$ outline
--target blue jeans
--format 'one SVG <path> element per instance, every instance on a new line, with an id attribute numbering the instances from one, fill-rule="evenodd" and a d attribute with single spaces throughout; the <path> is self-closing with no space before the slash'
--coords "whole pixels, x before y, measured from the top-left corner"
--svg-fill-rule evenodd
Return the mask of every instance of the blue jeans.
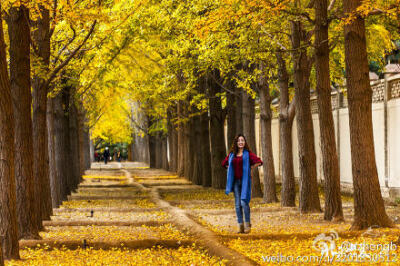
<path id="1" fill-rule="evenodd" d="M 245 221 L 246 222 L 250 223 L 250 209 L 249 204 L 242 200 L 241 200 L 242 180 L 243 179 L 235 179 L 233 187 L 234 189 L 235 202 L 235 206 L 237 217 L 238 223 L 243 223 L 243 213 L 244 211 Z"/>

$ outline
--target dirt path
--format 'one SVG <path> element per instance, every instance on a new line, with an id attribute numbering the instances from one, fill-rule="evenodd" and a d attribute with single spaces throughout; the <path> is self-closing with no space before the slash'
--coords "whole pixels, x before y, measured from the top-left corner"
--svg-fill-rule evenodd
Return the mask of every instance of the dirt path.
<path id="1" fill-rule="evenodd" d="M 172 250 L 187 249 L 187 257 L 192 252 L 198 257 L 188 261 L 207 264 L 246 265 L 255 265 L 254 261 L 224 245 L 217 233 L 198 223 L 189 212 L 176 206 L 172 206 L 167 200 L 162 199 L 161 193 L 189 193 L 203 188 L 193 185 L 186 180 L 177 177 L 172 173 L 160 170 L 148 169 L 145 164 L 131 163 L 123 164 L 111 163 L 106 166 L 101 164 L 94 164 L 92 168 L 85 173 L 84 180 L 79 186 L 77 192 L 70 195 L 60 208 L 54 209 L 54 214 L 50 221 L 43 221 L 45 231 L 40 233 L 42 240 L 20 240 L 20 246 L 23 259 L 19 261 L 13 261 L 10 265 L 44 264 L 49 262 L 29 262 L 29 259 L 40 257 L 35 252 L 42 255 L 48 253 L 43 261 L 51 261 L 55 259 L 51 253 L 53 251 L 57 252 L 57 257 L 63 256 L 58 253 L 85 250 L 107 250 L 111 251 L 119 249 L 123 252 L 135 252 L 135 250 L 160 249 L 166 258 L 160 258 L 160 265 L 171 259 Z M 193 265 L 197 263 L 188 263 Z"/>

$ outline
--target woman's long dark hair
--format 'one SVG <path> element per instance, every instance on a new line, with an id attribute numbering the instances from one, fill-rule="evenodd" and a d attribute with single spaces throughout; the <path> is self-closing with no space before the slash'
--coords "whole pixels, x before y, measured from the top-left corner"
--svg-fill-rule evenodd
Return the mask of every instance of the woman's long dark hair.
<path id="1" fill-rule="evenodd" d="M 238 134 L 234 139 L 229 152 L 231 153 L 231 152 L 235 154 L 235 156 L 238 152 L 238 144 L 237 146 L 238 139 L 239 137 L 243 137 L 245 141 L 245 144 L 244 149 L 245 149 L 250 152 L 250 148 L 249 147 L 246 139 L 244 135 L 242 134 Z"/>

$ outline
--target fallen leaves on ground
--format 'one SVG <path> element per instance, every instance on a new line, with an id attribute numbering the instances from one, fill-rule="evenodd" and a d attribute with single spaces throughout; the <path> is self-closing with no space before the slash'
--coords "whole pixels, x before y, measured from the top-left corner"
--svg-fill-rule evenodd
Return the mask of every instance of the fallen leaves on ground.
<path id="1" fill-rule="evenodd" d="M 156 206 L 155 204 L 148 199 L 135 199 L 117 200 L 113 200 L 105 199 L 103 200 L 77 200 L 67 201 L 63 202 L 61 208 L 99 208 L 103 207 L 124 208 L 155 208 Z"/>
<path id="2" fill-rule="evenodd" d="M 32 249 L 20 250 L 22 260 L 16 261 L 10 261 L 6 262 L 6 266 L 27 265 L 65 265 L 69 266 L 76 265 L 141 265 L 145 266 L 152 265 L 225 265 L 226 262 L 217 257 L 210 256 L 202 249 L 194 245 L 191 247 L 180 247 L 177 249 L 169 249 L 157 247 L 149 249 L 136 250 L 120 249 L 105 250 L 81 249 L 72 250 L 64 249 L 57 249 L 49 251 L 45 249 L 40 249 L 30 250 Z"/>
<path id="3" fill-rule="evenodd" d="M 167 224 L 159 226 L 144 226 L 146 225 L 138 226 L 64 226 L 60 227 L 56 226 L 55 227 L 51 226 L 46 227 L 46 232 L 40 232 L 41 237 L 46 240 L 55 240 L 59 241 L 66 240 L 84 240 L 84 239 L 92 241 L 123 241 L 132 240 L 155 239 L 180 240 L 189 240 L 189 236 L 183 233 L 170 224 Z"/>

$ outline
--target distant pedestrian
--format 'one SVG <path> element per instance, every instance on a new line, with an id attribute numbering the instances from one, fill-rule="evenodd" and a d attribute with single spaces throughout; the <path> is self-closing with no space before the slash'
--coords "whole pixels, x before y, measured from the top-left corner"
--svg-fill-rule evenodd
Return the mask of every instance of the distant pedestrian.
<path id="1" fill-rule="evenodd" d="M 233 191 L 234 192 L 236 213 L 239 226 L 239 233 L 249 233 L 251 229 L 250 216 L 250 208 L 249 204 L 251 197 L 251 169 L 259 166 L 263 163 L 260 158 L 250 151 L 249 147 L 245 138 L 242 134 L 238 134 L 235 138 L 232 144 L 229 155 L 222 161 L 222 166 L 228 169 L 227 174 L 226 195 Z M 245 222 L 243 225 L 243 211 L 244 213 Z"/>
<path id="2" fill-rule="evenodd" d="M 97 162 L 99 162 L 100 158 L 100 156 L 96 150 L 94 154 L 95 160 Z"/>
<path id="3" fill-rule="evenodd" d="M 121 153 L 118 149 L 117 153 L 116 158 L 118 162 L 121 162 Z"/>
<path id="4" fill-rule="evenodd" d="M 109 148 L 107 147 L 106 146 L 103 154 L 104 158 L 104 162 L 106 165 L 108 161 L 110 157 L 110 155 Z"/>

